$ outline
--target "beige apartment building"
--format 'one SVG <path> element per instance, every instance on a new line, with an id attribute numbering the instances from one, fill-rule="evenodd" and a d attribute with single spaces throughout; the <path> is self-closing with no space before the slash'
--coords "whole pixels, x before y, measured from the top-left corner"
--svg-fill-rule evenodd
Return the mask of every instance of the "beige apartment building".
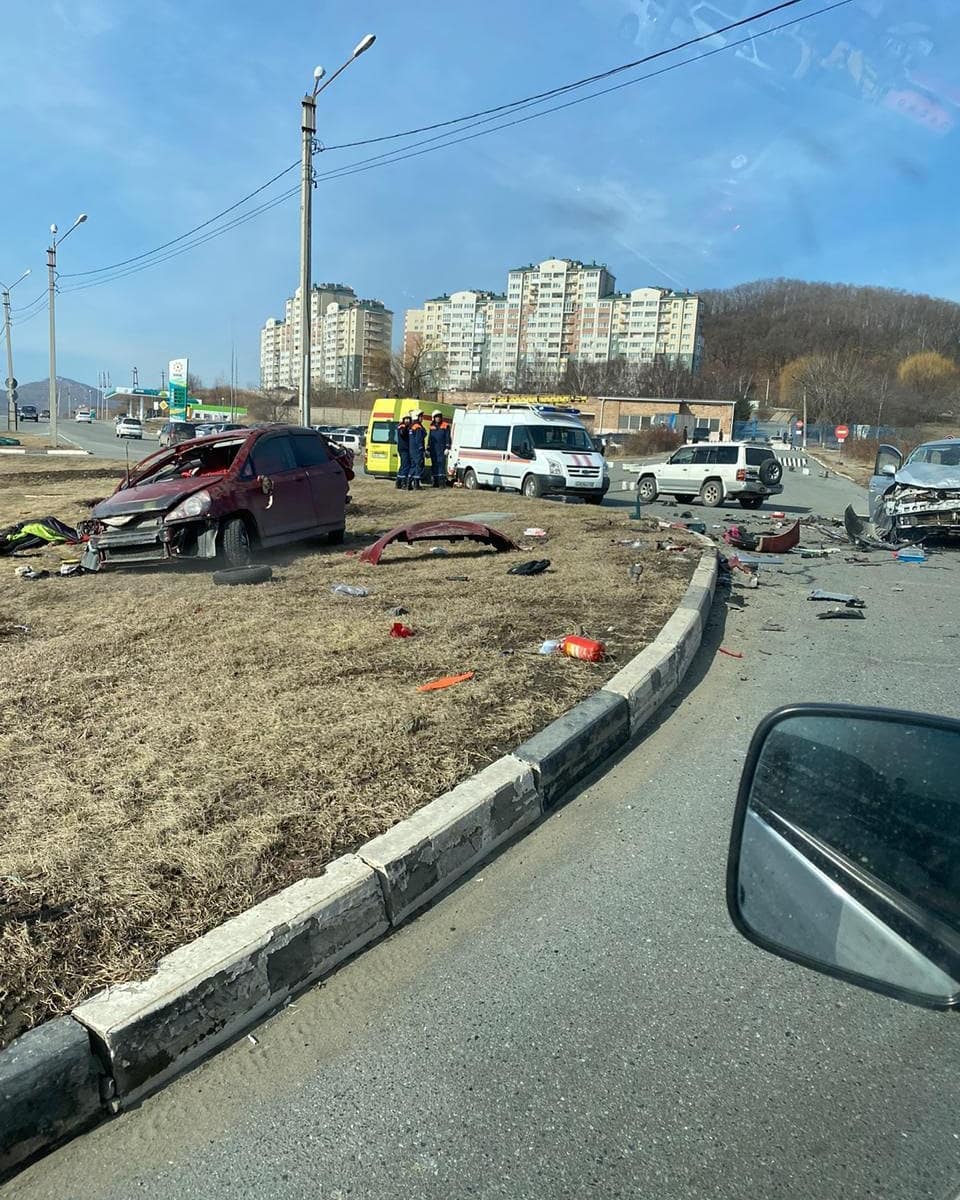
<path id="1" fill-rule="evenodd" d="M 418 343 L 442 361 L 446 387 L 465 389 L 481 375 L 496 376 L 510 387 L 559 379 L 570 362 L 602 362 L 620 358 L 638 364 L 666 360 L 697 371 L 702 351 L 701 302 L 696 295 L 652 287 L 616 292 L 616 281 L 605 265 L 564 259 L 549 259 L 509 271 L 506 292 L 501 295 L 480 291 L 457 292 L 427 301 L 422 309 L 407 310 L 405 321 L 405 348 Z"/>
<path id="2" fill-rule="evenodd" d="M 377 300 L 360 300 L 352 288 L 342 284 L 316 284 L 311 290 L 310 304 L 311 324 L 311 380 L 317 383 L 328 383 L 334 387 L 355 388 L 366 386 L 373 356 L 391 351 L 393 313 Z M 299 382 L 301 301 L 299 287 L 293 296 L 286 300 L 283 318 L 268 318 L 261 331 L 260 379 L 263 389 L 282 388 L 297 389 Z"/>

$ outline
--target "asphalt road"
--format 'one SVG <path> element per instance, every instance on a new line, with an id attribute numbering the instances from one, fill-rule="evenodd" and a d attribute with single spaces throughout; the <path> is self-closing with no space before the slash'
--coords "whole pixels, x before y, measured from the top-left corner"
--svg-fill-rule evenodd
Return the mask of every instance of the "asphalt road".
<path id="1" fill-rule="evenodd" d="M 64 447 L 77 447 L 90 451 L 98 457 L 125 461 L 128 453 L 132 465 L 155 451 L 158 447 L 154 425 L 145 426 L 147 433 L 141 441 L 133 439 L 120 439 L 116 438 L 113 420 L 97 421 L 89 424 L 75 421 L 71 418 L 61 418 L 58 428 L 59 437 Z M 36 424 L 29 422 L 21 425 L 19 433 L 32 434 L 45 438 L 49 436 L 49 422 L 41 421 Z"/>
<path id="2" fill-rule="evenodd" d="M 750 734 L 762 715 L 784 701 L 823 700 L 892 704 L 960 715 L 955 599 L 960 557 L 945 551 L 923 566 L 794 559 L 763 573 L 760 588 L 719 594 L 702 650 L 683 690 L 645 738 L 546 822 L 409 925 L 390 936 L 243 1040 L 151 1099 L 31 1167 L 4 1190 L 12 1198 L 295 1198 L 605 1197 L 707 1198 L 847 1197 L 945 1200 L 960 1187 L 960 1125 L 955 1098 L 960 1052 L 956 1018 L 924 1012 L 847 987 L 770 957 L 738 938 L 722 903 L 726 844 L 739 771 Z M 837 513 L 860 492 L 845 481 L 788 473 L 781 507 L 790 513 Z M 858 593 L 869 604 L 864 622 L 822 622 L 805 596 L 811 585 Z M 720 645 L 744 653 L 742 661 L 715 653 Z M 760 631 L 768 621 L 785 626 L 784 633 Z"/>

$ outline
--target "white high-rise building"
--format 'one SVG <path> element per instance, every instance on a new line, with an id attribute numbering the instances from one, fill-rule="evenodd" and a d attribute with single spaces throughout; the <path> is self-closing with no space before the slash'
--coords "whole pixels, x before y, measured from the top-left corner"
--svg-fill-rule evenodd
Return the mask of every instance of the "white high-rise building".
<path id="1" fill-rule="evenodd" d="M 340 284 L 317 284 L 311 290 L 311 380 L 345 388 L 366 387 L 372 362 L 378 354 L 390 354 L 392 335 L 392 313 L 378 300 L 359 300 L 353 288 Z M 269 318 L 261 331 L 260 378 L 263 389 L 280 388 L 297 390 L 299 383 L 300 339 L 300 288 L 286 300 L 283 319 Z"/>
<path id="2" fill-rule="evenodd" d="M 425 347 L 442 365 L 447 387 L 466 388 L 483 373 L 497 376 L 508 386 L 526 386 L 532 381 L 550 382 L 562 376 L 569 362 L 601 362 L 622 358 L 638 364 L 664 360 L 681 364 L 693 371 L 698 368 L 702 349 L 700 330 L 701 301 L 695 295 L 650 287 L 619 294 L 615 289 L 616 279 L 603 264 L 561 259 L 549 259 L 510 271 L 504 296 L 479 291 L 457 292 L 427 301 L 422 309 L 407 310 L 405 321 L 405 351 L 415 344 Z"/>

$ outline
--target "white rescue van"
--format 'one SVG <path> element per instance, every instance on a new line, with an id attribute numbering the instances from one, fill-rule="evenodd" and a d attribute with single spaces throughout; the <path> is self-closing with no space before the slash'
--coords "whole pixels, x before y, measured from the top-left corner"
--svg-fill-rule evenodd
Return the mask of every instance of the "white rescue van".
<path id="1" fill-rule="evenodd" d="M 609 486 L 608 467 L 575 410 L 544 405 L 515 404 L 494 404 L 467 410 L 458 410 L 453 421 L 451 446 L 448 457 L 448 470 L 468 489 L 487 487 L 516 490 L 531 498 L 546 494 L 562 494 L 582 497 L 589 503 L 600 504 Z"/>

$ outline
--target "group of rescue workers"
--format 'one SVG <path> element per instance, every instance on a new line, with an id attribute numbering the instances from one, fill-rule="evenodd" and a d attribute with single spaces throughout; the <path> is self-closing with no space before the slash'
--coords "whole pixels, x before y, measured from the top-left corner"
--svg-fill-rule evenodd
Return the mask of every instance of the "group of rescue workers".
<path id="1" fill-rule="evenodd" d="M 421 411 L 405 415 L 398 424 L 396 438 L 400 464 L 396 479 L 396 488 L 412 490 L 420 489 L 425 467 L 425 453 L 429 451 L 431 467 L 432 486 L 436 488 L 448 486 L 446 460 L 451 438 L 450 423 L 439 410 L 434 410 L 429 427 L 423 425 L 425 413 Z"/>

